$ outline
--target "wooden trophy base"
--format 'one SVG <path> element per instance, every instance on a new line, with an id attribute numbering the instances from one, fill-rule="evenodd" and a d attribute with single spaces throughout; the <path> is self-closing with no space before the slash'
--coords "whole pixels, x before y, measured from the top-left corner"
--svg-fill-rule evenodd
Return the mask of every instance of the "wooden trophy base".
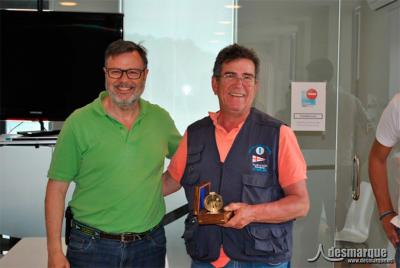
<path id="1" fill-rule="evenodd" d="M 205 209 L 204 204 L 204 200 L 206 196 L 210 193 L 211 186 L 211 182 L 204 182 L 196 186 L 195 185 L 194 202 L 194 214 L 197 218 L 199 224 L 223 224 L 227 222 L 233 215 L 232 211 L 221 211 L 217 213 L 211 213 Z"/>
<path id="2" fill-rule="evenodd" d="M 202 211 L 197 215 L 198 223 L 201 224 L 223 224 L 229 221 L 229 220 L 232 216 L 232 211 L 223 211 L 217 214 L 212 214 L 208 212 L 205 210 L 206 211 Z"/>

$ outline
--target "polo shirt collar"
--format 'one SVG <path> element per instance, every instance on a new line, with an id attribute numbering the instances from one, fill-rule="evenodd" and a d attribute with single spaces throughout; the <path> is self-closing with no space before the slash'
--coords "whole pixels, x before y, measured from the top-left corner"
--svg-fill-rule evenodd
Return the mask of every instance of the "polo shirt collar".
<path id="1" fill-rule="evenodd" d="M 102 104 L 102 100 L 109 95 L 107 91 L 101 91 L 97 99 L 96 98 L 93 104 L 94 104 L 94 111 L 102 115 L 107 116 L 107 114 Z M 149 103 L 141 98 L 139 99 L 140 111 L 139 118 L 142 118 L 148 111 L 149 107 Z"/>
<path id="2" fill-rule="evenodd" d="M 220 115 L 220 111 L 216 111 L 218 112 L 208 112 L 209 116 L 211 119 L 216 129 L 223 130 L 224 132 L 228 132 L 223 128 L 223 126 L 218 123 L 218 118 Z M 238 131 L 239 131 L 245 122 L 247 118 L 245 118 L 238 126 L 231 130 Z"/>

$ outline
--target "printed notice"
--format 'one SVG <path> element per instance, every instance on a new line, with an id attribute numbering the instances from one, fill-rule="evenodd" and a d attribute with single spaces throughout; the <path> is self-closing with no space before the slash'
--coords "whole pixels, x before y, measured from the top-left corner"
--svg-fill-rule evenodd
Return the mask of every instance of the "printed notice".
<path id="1" fill-rule="evenodd" d="M 291 97 L 291 128 L 296 131 L 325 131 L 326 111 L 326 82 L 291 82 L 291 88 L 292 92 Z"/>

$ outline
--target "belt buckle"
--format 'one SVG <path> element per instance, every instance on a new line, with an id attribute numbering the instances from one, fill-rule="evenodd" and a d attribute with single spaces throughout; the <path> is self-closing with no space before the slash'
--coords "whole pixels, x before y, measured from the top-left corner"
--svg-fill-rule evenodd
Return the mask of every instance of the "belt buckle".
<path id="1" fill-rule="evenodd" d="M 121 236 L 121 242 L 127 242 L 131 241 L 142 240 L 142 237 L 138 234 L 126 233 L 122 233 Z"/>

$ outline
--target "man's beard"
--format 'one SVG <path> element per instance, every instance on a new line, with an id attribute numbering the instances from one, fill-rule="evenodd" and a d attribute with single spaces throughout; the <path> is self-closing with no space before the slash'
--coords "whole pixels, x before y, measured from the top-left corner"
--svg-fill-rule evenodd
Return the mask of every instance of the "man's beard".
<path id="1" fill-rule="evenodd" d="M 142 92 L 135 93 L 135 91 L 137 88 L 136 84 L 131 90 L 133 91 L 132 95 L 127 99 L 122 99 L 118 97 L 118 94 L 111 90 L 107 90 L 111 98 L 113 103 L 117 105 L 119 107 L 123 109 L 125 109 L 129 108 L 139 100 L 142 93 Z M 115 88 L 117 88 L 121 86 L 128 86 L 121 83 L 122 84 L 118 84 L 112 86 Z M 129 87 L 131 86 L 129 85 L 128 85 Z"/>

